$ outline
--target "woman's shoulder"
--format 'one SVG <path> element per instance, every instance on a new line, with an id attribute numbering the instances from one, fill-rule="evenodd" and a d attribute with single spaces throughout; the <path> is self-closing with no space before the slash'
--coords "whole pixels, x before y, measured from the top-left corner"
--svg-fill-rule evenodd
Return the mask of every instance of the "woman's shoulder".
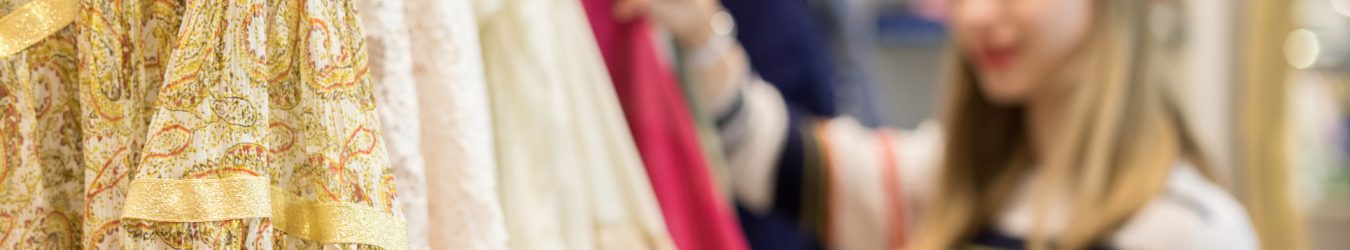
<path id="1" fill-rule="evenodd" d="M 1110 240 L 1112 245 L 1121 249 L 1257 249 L 1259 245 L 1245 209 L 1235 198 L 1221 187 L 1203 176 L 1196 168 L 1186 164 L 1179 164 L 1171 173 L 1166 188 L 1118 231 Z"/>

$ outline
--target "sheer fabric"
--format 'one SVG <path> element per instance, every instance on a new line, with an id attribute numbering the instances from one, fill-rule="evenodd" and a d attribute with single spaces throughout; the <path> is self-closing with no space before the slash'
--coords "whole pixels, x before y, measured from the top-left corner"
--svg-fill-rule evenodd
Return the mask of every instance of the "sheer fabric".
<path id="1" fill-rule="evenodd" d="M 0 224 L 7 225 L 0 245 L 20 248 L 151 249 L 174 248 L 405 248 L 406 235 L 373 98 L 362 31 L 350 1 L 289 0 L 189 1 L 65 0 L 0 0 L 0 12 L 12 17 L 33 9 L 20 6 L 74 6 L 74 23 L 14 53 L 0 55 L 0 121 L 4 167 L 0 179 Z"/>

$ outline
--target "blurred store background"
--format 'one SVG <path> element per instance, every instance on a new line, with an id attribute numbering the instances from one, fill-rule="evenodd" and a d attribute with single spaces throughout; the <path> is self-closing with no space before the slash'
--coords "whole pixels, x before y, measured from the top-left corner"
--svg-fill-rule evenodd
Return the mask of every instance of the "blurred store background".
<path id="1" fill-rule="evenodd" d="M 1345 249 L 1350 243 L 1350 208 L 1350 123 L 1350 38 L 1350 0 L 1299 0 L 1292 3 L 1294 30 L 1286 35 L 1284 47 L 1288 64 L 1292 69 L 1285 82 L 1288 92 L 1292 128 L 1290 148 L 1297 194 L 1302 194 L 1297 200 L 1301 210 L 1307 211 L 1313 246 L 1317 249 Z"/>

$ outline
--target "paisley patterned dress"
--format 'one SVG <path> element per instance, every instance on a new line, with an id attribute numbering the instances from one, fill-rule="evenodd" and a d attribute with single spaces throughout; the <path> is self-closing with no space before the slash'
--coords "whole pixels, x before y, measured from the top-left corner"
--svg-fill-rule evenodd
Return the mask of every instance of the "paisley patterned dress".
<path id="1" fill-rule="evenodd" d="M 0 249 L 169 249 L 214 248 L 218 249 L 405 248 L 406 230 L 396 202 L 394 180 L 381 138 L 368 71 L 364 35 L 350 0 L 0 0 L 0 95 L 0 237 Z"/>

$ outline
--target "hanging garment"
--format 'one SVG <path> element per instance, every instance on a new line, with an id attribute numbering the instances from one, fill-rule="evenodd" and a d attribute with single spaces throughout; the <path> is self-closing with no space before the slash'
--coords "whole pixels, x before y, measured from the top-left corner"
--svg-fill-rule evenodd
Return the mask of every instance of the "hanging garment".
<path id="1" fill-rule="evenodd" d="M 496 191 L 496 173 L 489 111 L 476 26 L 468 0 L 441 1 L 421 0 L 359 0 L 373 64 L 372 73 L 386 140 L 401 196 L 404 214 L 408 222 L 411 249 L 504 249 L 506 245 L 505 225 Z"/>
<path id="2" fill-rule="evenodd" d="M 509 246 L 514 249 L 670 249 L 674 247 L 668 234 L 643 166 L 635 149 L 611 82 L 579 2 L 566 0 L 504 0 L 479 2 L 479 20 L 487 79 L 492 83 L 489 87 L 497 146 L 502 202 L 509 235 Z"/>
<path id="3" fill-rule="evenodd" d="M 405 8 L 412 41 L 414 69 L 421 125 L 422 147 L 426 163 L 429 224 L 434 226 L 429 228 L 428 235 L 432 249 L 507 249 L 507 231 L 498 194 L 498 176 L 492 124 L 477 26 L 470 0 L 406 0 Z"/>
<path id="4" fill-rule="evenodd" d="M 620 22 L 613 17 L 613 0 L 583 0 L 584 4 L 597 41 L 600 47 L 633 136 L 661 207 L 667 226 L 676 245 L 683 249 L 747 249 L 746 243 L 731 209 L 717 189 L 703 155 L 688 105 L 669 65 L 664 64 L 656 50 L 650 27 L 645 20 L 639 19 L 628 22 Z"/>
<path id="5" fill-rule="evenodd" d="M 0 245 L 20 249 L 309 248 L 406 249 L 406 233 L 384 147 L 366 63 L 365 42 L 351 2 L 296 0 L 272 1 L 244 0 L 227 3 L 212 1 L 0 0 L 0 131 L 0 225 L 5 225 Z"/>
<path id="6" fill-rule="evenodd" d="M 420 143 L 421 137 L 417 92 L 415 87 L 408 29 L 403 11 L 404 0 L 356 0 L 364 27 L 371 67 L 370 77 L 378 105 L 377 112 L 382 121 L 381 126 L 392 170 L 396 179 L 396 186 L 400 194 L 400 206 L 407 222 L 409 249 L 428 249 L 426 181 L 424 159 Z"/>

